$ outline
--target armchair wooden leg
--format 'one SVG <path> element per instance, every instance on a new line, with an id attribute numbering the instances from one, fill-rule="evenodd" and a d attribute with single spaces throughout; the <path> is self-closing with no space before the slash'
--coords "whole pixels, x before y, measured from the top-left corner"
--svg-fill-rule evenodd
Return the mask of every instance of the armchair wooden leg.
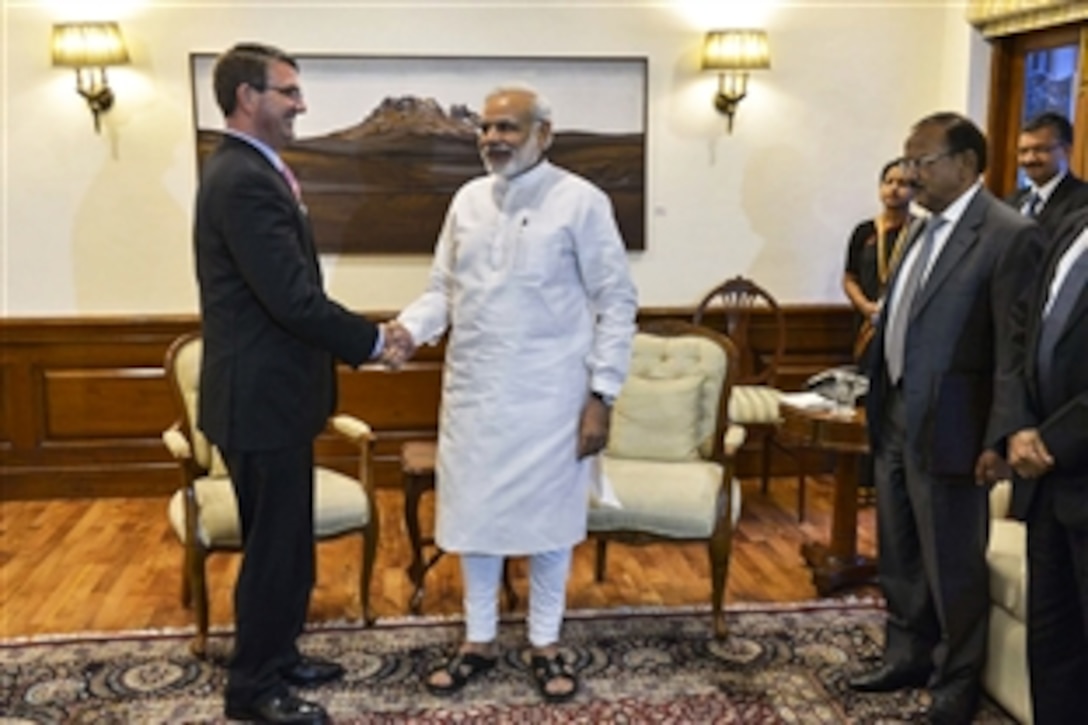
<path id="1" fill-rule="evenodd" d="M 189 547 L 184 547 L 182 569 L 181 592 L 181 603 L 184 609 L 191 609 L 193 606 L 193 590 L 191 573 L 192 569 L 192 564 L 190 560 L 191 555 Z"/>
<path id="2" fill-rule="evenodd" d="M 772 453 L 771 449 L 772 443 L 772 435 L 767 435 L 763 436 L 760 449 L 761 459 L 761 490 L 762 494 L 766 495 L 768 491 L 771 467 Z"/>
<path id="3" fill-rule="evenodd" d="M 798 523 L 803 523 L 805 519 L 806 499 L 806 475 L 802 464 L 799 459 L 798 465 L 799 469 L 798 475 L 797 512 L 797 519 Z"/>
<path id="4" fill-rule="evenodd" d="M 605 575 L 607 551 L 607 541 L 602 538 L 597 538 L 596 543 L 595 578 L 596 583 L 603 583 Z"/>
<path id="5" fill-rule="evenodd" d="M 723 605 L 732 541 L 732 530 L 729 522 L 719 522 L 718 528 L 712 536 L 708 545 L 711 567 L 711 578 L 712 588 L 711 597 L 713 628 L 715 637 L 724 639 L 728 631 L 723 610 Z"/>
<path id="6" fill-rule="evenodd" d="M 363 537 L 363 552 L 361 568 L 360 589 L 360 599 L 362 615 L 364 626 L 371 626 L 375 620 L 370 609 L 370 594 L 379 535 L 379 524 L 376 512 L 372 512 L 370 521 L 362 533 Z"/>
<path id="7" fill-rule="evenodd" d="M 191 547 L 191 567 L 189 572 L 191 579 L 191 595 L 196 621 L 196 634 L 190 646 L 192 653 L 198 658 L 202 659 L 206 656 L 207 648 L 207 638 L 209 626 L 209 607 L 207 591 L 205 562 L 207 553 L 199 545 Z"/>

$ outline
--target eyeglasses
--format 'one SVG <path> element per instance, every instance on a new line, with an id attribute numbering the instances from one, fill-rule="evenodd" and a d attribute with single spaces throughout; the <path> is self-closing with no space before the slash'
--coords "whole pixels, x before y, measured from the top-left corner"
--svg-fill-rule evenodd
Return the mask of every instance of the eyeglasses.
<path id="1" fill-rule="evenodd" d="M 294 85 L 287 86 L 253 86 L 260 92 L 272 91 L 296 103 L 300 102 L 303 98 L 301 87 Z"/>
<path id="2" fill-rule="evenodd" d="M 928 154 L 918 157 L 904 157 L 901 161 L 902 166 L 907 169 L 913 171 L 924 167 L 928 167 L 942 158 L 948 157 L 954 154 L 954 151 L 946 150 Z"/>
<path id="3" fill-rule="evenodd" d="M 1053 144 L 1019 147 L 1016 153 L 1020 156 L 1035 155 L 1047 155 L 1051 153 L 1062 145 L 1057 143 L 1051 143 Z"/>

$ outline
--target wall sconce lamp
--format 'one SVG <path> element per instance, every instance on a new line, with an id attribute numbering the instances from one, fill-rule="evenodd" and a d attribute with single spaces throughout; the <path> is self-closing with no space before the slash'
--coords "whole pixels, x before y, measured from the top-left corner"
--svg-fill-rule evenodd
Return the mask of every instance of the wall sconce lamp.
<path id="1" fill-rule="evenodd" d="M 114 100 L 114 95 L 107 82 L 105 66 L 125 64 L 129 62 L 129 56 L 118 26 L 116 22 L 81 22 L 57 24 L 53 25 L 52 48 L 52 60 L 54 66 L 75 68 L 77 80 L 76 91 L 85 98 L 93 114 L 96 133 L 100 131 L 99 115 L 110 108 Z"/>
<path id="2" fill-rule="evenodd" d="M 769 48 L 765 31 L 753 29 L 727 29 L 710 31 L 706 34 L 702 62 L 702 70 L 716 70 L 719 75 L 719 88 L 714 100 L 715 109 L 727 117 L 728 132 L 732 133 L 734 115 L 741 100 L 746 96 L 748 71 L 755 69 L 768 69 L 770 65 Z"/>

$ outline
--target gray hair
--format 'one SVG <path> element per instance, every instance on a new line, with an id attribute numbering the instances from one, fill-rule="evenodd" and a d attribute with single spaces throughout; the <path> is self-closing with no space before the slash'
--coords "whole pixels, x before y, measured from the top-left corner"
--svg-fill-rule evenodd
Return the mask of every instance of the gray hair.
<path id="1" fill-rule="evenodd" d="M 552 108 L 548 99 L 528 83 L 518 82 L 512 82 L 495 87 L 486 96 L 485 101 L 499 95 L 512 93 L 529 95 L 533 101 L 531 110 L 534 121 L 552 123 Z"/>

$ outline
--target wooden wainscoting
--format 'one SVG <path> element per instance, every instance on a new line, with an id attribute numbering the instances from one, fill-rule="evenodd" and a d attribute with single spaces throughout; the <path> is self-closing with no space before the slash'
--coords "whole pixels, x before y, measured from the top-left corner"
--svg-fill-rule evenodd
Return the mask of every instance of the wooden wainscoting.
<path id="1" fill-rule="evenodd" d="M 124 318 L 0 319 L 0 499 L 29 499 L 158 495 L 174 490 L 179 477 L 161 442 L 160 435 L 177 417 L 163 368 L 164 352 L 175 338 L 200 326 L 192 315 Z M 399 486 L 398 450 L 404 440 L 435 437 L 443 347 L 426 347 L 401 372 L 389 373 L 377 366 L 340 369 L 340 410 L 364 419 L 377 431 L 376 478 L 380 486 Z M 785 306 L 788 331 L 787 353 L 778 384 L 782 389 L 798 389 L 808 375 L 830 366 L 848 362 L 853 333 L 851 311 L 844 305 Z M 325 464 L 350 473 L 354 465 L 350 446 L 327 435 L 318 440 L 317 456 Z M 750 338 L 757 351 L 765 350 L 772 338 L 768 317 L 756 316 Z M 691 319 L 692 308 L 644 308 L 640 319 Z M 375 320 L 390 314 L 374 313 Z"/>

